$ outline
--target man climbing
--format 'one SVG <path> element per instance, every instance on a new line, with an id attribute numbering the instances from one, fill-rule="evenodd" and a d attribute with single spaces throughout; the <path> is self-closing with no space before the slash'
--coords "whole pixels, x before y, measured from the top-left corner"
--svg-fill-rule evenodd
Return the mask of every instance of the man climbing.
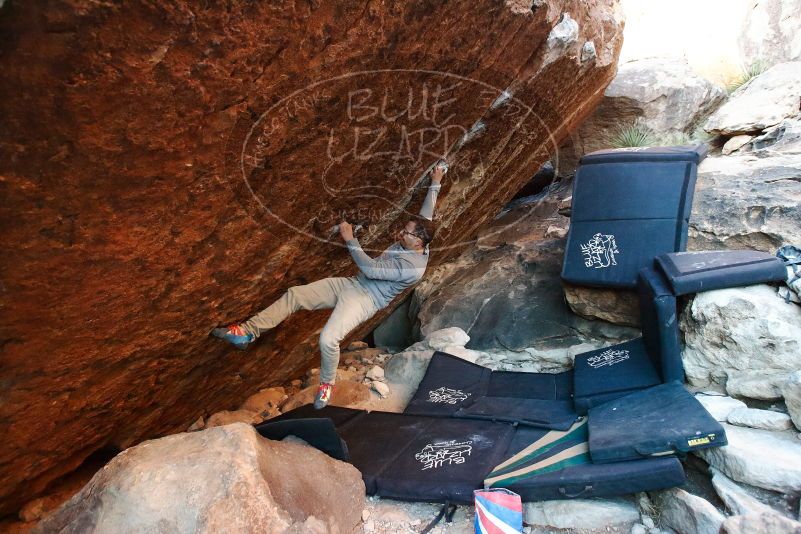
<path id="1" fill-rule="evenodd" d="M 441 163 L 435 166 L 431 174 L 431 185 L 421 208 L 419 217 L 407 222 L 395 235 L 397 241 L 375 259 L 368 257 L 354 236 L 351 224 L 343 221 L 339 226 L 339 232 L 359 270 L 355 277 L 337 277 L 327 278 L 305 285 L 292 287 L 281 297 L 268 307 L 241 324 L 234 324 L 224 328 L 215 328 L 211 334 L 244 350 L 262 334 L 278 325 L 292 313 L 300 309 L 309 310 L 334 309 L 320 335 L 319 344 L 321 355 L 320 384 L 314 402 L 315 408 L 320 409 L 327 405 L 332 395 L 340 354 L 339 344 L 350 332 L 389 304 L 393 298 L 422 278 L 429 259 L 428 245 L 434 236 L 432 221 L 437 196 L 448 165 Z"/>

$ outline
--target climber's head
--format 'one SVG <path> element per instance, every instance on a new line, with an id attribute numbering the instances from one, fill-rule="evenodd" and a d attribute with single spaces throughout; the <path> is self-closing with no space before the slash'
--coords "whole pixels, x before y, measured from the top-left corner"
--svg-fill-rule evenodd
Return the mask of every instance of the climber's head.
<path id="1" fill-rule="evenodd" d="M 406 223 L 404 227 L 398 231 L 396 237 L 403 247 L 409 250 L 414 250 L 423 249 L 432 241 L 435 232 L 433 223 L 429 220 L 422 217 L 416 217 Z"/>

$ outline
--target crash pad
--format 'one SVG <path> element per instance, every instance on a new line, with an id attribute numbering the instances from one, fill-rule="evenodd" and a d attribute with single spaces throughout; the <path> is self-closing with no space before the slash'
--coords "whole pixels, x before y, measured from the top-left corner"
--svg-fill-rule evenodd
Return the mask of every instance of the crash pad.
<path id="1" fill-rule="evenodd" d="M 680 295 L 747 285 L 772 282 L 783 282 L 787 276 L 784 262 L 777 257 L 767 253 L 750 250 L 725 250 L 721 251 L 698 251 L 662 254 L 655 258 L 660 270 L 665 275 L 674 295 Z"/>
<path id="2" fill-rule="evenodd" d="M 708 412 L 699 401 L 678 382 L 671 382 L 640 391 L 589 409 L 589 452 L 594 463 L 618 462 L 668 454 L 685 453 L 693 450 L 726 445 L 727 441 L 724 429 Z"/>
<path id="3" fill-rule="evenodd" d="M 579 285 L 636 288 L 638 270 L 649 265 L 658 254 L 685 250 L 688 224 L 697 172 L 697 166 L 706 154 L 705 148 L 688 146 L 608 150 L 591 153 L 582 158 L 573 185 L 571 220 L 564 257 L 562 277 L 565 281 Z"/>
<path id="4" fill-rule="evenodd" d="M 680 485 L 685 482 L 685 475 L 680 462 L 675 458 L 663 458 L 639 460 L 606 464 L 593 464 L 588 451 L 587 419 L 583 418 L 567 431 L 545 431 L 522 427 L 518 428 L 503 462 L 494 468 L 485 481 L 485 486 L 508 488 L 521 496 L 524 501 L 530 501 L 602 497 L 661 489 Z"/>

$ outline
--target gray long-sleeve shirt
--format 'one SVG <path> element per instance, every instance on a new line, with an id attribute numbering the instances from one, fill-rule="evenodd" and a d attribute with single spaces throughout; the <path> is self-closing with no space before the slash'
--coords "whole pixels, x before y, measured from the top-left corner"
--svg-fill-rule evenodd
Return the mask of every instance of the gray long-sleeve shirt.
<path id="1" fill-rule="evenodd" d="M 381 255 L 374 259 L 369 257 L 362 249 L 356 238 L 346 241 L 350 253 L 359 270 L 356 278 L 363 287 L 368 291 L 377 307 L 382 308 L 389 304 L 395 296 L 399 294 L 406 288 L 420 280 L 424 274 L 429 257 L 428 247 L 421 253 L 405 249 L 400 243 L 396 243 L 387 248 Z M 420 211 L 420 215 L 430 221 L 433 217 L 435 203 L 441 186 L 437 184 L 432 184 L 429 189 Z"/>

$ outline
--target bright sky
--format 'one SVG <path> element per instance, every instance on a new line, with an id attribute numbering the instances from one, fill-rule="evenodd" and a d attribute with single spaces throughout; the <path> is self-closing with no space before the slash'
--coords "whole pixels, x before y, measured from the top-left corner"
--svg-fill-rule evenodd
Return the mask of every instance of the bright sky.
<path id="1" fill-rule="evenodd" d="M 623 48 L 621 54 L 621 62 L 647 57 L 660 56 L 685 57 L 693 69 L 703 76 L 721 85 L 742 71 L 741 60 L 737 40 L 747 11 L 755 0 L 621 0 L 626 19 Z"/>

